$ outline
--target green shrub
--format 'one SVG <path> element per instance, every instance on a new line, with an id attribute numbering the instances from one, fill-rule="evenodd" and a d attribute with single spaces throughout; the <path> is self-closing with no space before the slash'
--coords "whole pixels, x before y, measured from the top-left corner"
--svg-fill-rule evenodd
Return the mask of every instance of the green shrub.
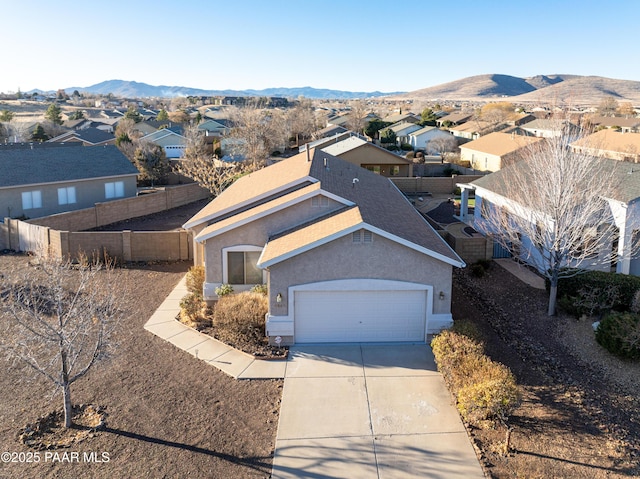
<path id="1" fill-rule="evenodd" d="M 241 337 L 245 340 L 251 341 L 263 339 L 265 335 L 265 325 L 266 315 L 268 311 L 268 300 L 266 296 L 260 293 L 250 292 L 242 292 L 235 295 L 223 295 L 215 306 L 213 314 L 213 323 L 216 328 L 224 331 L 225 335 L 233 339 Z"/>
<path id="2" fill-rule="evenodd" d="M 266 296 L 268 295 L 268 288 L 266 284 L 257 284 L 252 287 L 250 291 L 256 293 L 262 294 Z"/>
<path id="3" fill-rule="evenodd" d="M 413 146 L 407 143 L 403 143 L 400 145 L 400 149 L 403 151 L 413 151 Z"/>
<path id="4" fill-rule="evenodd" d="M 188 291 L 193 294 L 202 299 L 203 293 L 203 286 L 205 278 L 205 271 L 204 266 L 192 266 L 188 271 L 186 275 L 186 286 Z"/>
<path id="5" fill-rule="evenodd" d="M 597 342 L 613 354 L 624 359 L 640 359 L 640 314 L 632 313 L 611 312 L 603 318 L 596 331 L 596 338 Z"/>
<path id="6" fill-rule="evenodd" d="M 558 285 L 558 297 L 566 296 L 581 299 L 586 295 L 596 299 L 594 301 L 604 305 L 610 298 L 612 290 L 615 290 L 616 296 L 614 301 L 605 309 L 612 309 L 616 311 L 629 311 L 632 304 L 636 291 L 640 290 L 640 277 L 600 271 L 590 271 L 580 273 L 570 277 L 560 278 Z M 549 283 L 547 279 L 547 291 L 549 288 Z"/>
<path id="7" fill-rule="evenodd" d="M 483 277 L 486 271 L 484 267 L 481 265 L 476 263 L 471 265 L 471 272 L 474 277 L 479 277 L 477 278 Z"/>
<path id="8" fill-rule="evenodd" d="M 214 289 L 215 293 L 219 298 L 231 294 L 234 290 L 232 286 L 228 284 L 222 284 Z"/>

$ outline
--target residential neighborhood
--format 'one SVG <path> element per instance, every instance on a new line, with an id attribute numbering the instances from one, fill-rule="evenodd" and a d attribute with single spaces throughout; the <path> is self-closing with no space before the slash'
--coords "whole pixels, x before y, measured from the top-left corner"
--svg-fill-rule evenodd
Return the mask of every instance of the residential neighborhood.
<path id="1" fill-rule="evenodd" d="M 105 381 L 94 389 L 110 399 L 96 436 L 76 440 L 109 448 L 112 459 L 126 450 L 144 450 L 166 478 L 212 471 L 214 477 L 346 477 L 422 477 L 511 477 L 511 457 L 527 478 L 538 467 L 556 477 L 620 477 L 634 473 L 635 426 L 622 430 L 620 417 L 634 425 L 638 366 L 633 325 L 604 346 L 596 331 L 612 314 L 615 321 L 636 321 L 639 292 L 640 108 L 611 113 L 600 104 L 545 108 L 494 97 L 484 102 L 371 99 L 338 100 L 224 95 L 142 99 L 59 92 L 49 97 L 0 98 L 0 273 L 3 313 L 23 324 L 17 302 L 19 272 L 48 271 L 45 257 L 57 263 L 69 278 L 105 267 L 86 258 L 113 263 L 120 281 L 99 290 L 121 296 L 107 312 L 130 310 L 136 319 L 116 326 L 122 356 L 90 370 L 87 377 Z M 572 459 L 572 438 L 579 434 L 586 451 L 605 441 L 621 441 L 608 455 Z M 9 329 L 0 347 L 29 343 L 29 328 Z M 554 434 L 563 438 L 542 458 L 536 456 L 536 443 Z M 0 412 L 26 424 L 37 417 L 19 413 L 12 401 Z M 532 425 L 531 417 L 558 414 L 559 427 Z M 93 387 L 81 380 L 76 388 L 84 402 L 93 401 Z M 152 419 L 135 433 L 125 425 L 141 415 Z M 182 464 L 160 465 L 177 448 Z M 542 200 L 549 200 L 568 215 L 554 216 Z M 602 420 L 611 423 L 617 434 L 595 428 Z M 30 449 L 30 438 L 6 449 Z M 606 393 L 622 405 L 601 405 Z M 211 413 L 221 426 L 205 427 Z M 132 388 L 115 386 L 131 376 Z M 3 441 L 17 425 L 0 430 Z M 120 463 L 118 471 L 142 472 Z M 605 381 L 613 370 L 617 375 L 613 386 Z M 446 351 L 471 357 L 452 360 Z M 498 399 L 490 404 L 480 398 L 495 394 Z"/>

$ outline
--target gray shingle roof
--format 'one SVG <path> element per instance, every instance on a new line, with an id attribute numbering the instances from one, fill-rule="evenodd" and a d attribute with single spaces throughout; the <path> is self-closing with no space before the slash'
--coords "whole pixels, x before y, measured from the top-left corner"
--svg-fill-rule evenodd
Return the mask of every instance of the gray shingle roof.
<path id="1" fill-rule="evenodd" d="M 124 155 L 114 146 L 95 147 L 34 145 L 33 148 L 25 148 L 6 146 L 0 146 L 0 187 L 12 187 L 29 184 L 38 184 L 96 178 L 129 175 L 135 175 L 139 172 Z"/>

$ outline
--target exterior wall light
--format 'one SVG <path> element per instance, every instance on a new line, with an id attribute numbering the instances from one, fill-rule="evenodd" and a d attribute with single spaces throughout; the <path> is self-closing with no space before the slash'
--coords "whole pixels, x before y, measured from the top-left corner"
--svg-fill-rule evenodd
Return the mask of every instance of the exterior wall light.
<path id="1" fill-rule="evenodd" d="M 439 299 L 442 300 L 446 299 L 445 298 L 445 293 L 442 291 L 440 291 L 439 295 Z"/>
<path id="2" fill-rule="evenodd" d="M 277 303 L 281 303 L 283 298 L 281 293 L 278 293 L 276 296 L 276 301 Z"/>

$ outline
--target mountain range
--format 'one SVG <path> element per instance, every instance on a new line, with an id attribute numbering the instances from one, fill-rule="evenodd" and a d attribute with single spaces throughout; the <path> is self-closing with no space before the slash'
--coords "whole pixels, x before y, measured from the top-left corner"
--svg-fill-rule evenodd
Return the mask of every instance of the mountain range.
<path id="1" fill-rule="evenodd" d="M 541 75 L 524 78 L 500 74 L 484 74 L 470 77 L 410 92 L 356 92 L 305 87 L 293 88 L 271 88 L 260 90 L 207 90 L 178 86 L 155 86 L 134 81 L 110 80 L 87 87 L 72 87 L 64 89 L 70 94 L 74 91 L 105 95 L 110 93 L 116 96 L 128 98 L 194 96 L 255 96 L 320 99 L 334 99 L 345 100 L 349 99 L 383 97 L 400 100 L 410 99 L 417 100 L 454 101 L 490 101 L 496 99 L 507 100 L 517 103 L 567 104 L 572 105 L 597 104 L 605 97 L 612 97 L 619 101 L 629 101 L 635 104 L 640 104 L 640 81 L 614 79 L 597 76 L 585 76 L 565 74 Z"/>
<path id="2" fill-rule="evenodd" d="M 110 93 L 116 96 L 126 98 L 170 97 L 189 96 L 244 96 L 297 98 L 302 96 L 311 99 L 348 99 L 377 97 L 395 95 L 402 92 L 384 93 L 378 91 L 372 92 L 354 92 L 307 87 L 287 88 L 271 88 L 260 90 L 249 89 L 245 90 L 208 90 L 177 86 L 155 86 L 134 81 L 114 80 L 109 80 L 87 87 L 73 87 L 64 89 L 69 94 L 76 90 L 82 93 L 101 94 L 105 95 Z"/>
<path id="3" fill-rule="evenodd" d="M 487 74 L 474 76 L 435 86 L 393 96 L 394 99 L 433 100 L 454 100 L 485 101 L 495 99 L 508 100 L 515 103 L 534 103 L 580 105 L 585 104 L 596 104 L 606 97 L 612 97 L 619 101 L 629 101 L 635 104 L 640 103 L 640 82 L 636 81 L 614 79 L 596 76 L 564 75 L 566 74 L 542 75 L 526 78 L 497 74 Z"/>

